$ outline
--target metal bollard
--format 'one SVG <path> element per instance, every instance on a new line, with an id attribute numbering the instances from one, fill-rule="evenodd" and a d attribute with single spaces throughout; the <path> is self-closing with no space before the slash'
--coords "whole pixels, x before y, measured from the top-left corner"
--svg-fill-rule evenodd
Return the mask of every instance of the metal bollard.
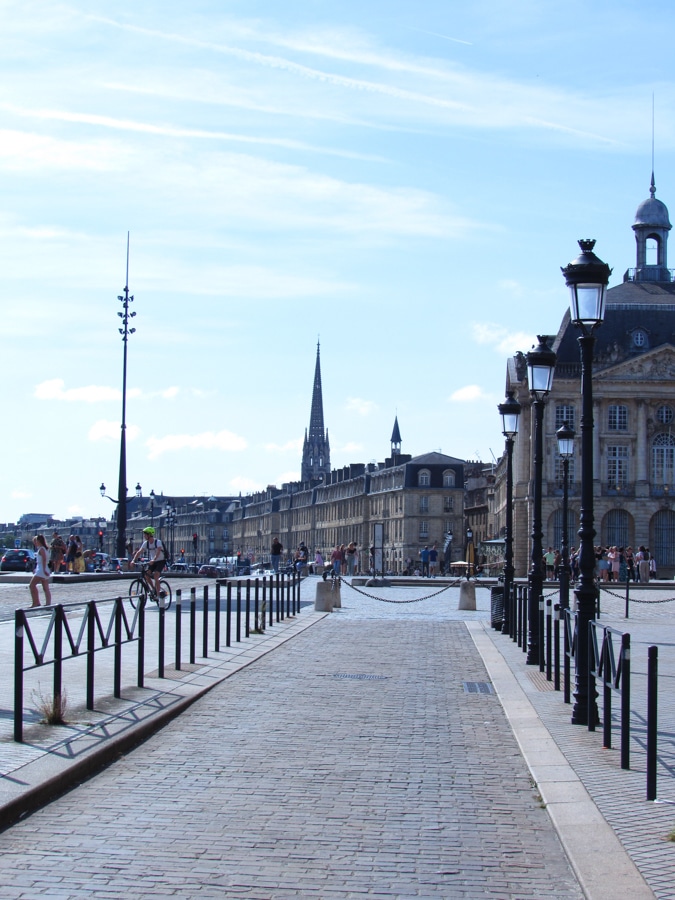
<path id="1" fill-rule="evenodd" d="M 176 592 L 175 625 L 175 667 L 177 671 L 181 671 L 181 659 L 182 623 L 182 593 L 180 588 Z"/>
<path id="2" fill-rule="evenodd" d="M 208 584 L 203 587 L 203 638 L 202 655 L 204 658 L 208 658 L 208 618 L 209 596 Z"/>
<path id="3" fill-rule="evenodd" d="M 658 646 L 649 646 L 648 651 L 648 685 L 647 708 L 647 801 L 654 801 L 657 797 L 657 710 L 658 688 Z"/>

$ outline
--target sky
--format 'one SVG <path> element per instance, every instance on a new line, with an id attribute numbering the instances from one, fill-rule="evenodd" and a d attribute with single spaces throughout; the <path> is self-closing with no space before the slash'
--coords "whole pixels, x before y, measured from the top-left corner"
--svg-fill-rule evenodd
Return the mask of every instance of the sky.
<path id="1" fill-rule="evenodd" d="M 136 2 L 0 0 L 0 344 L 4 386 L 0 522 L 14 522 L 24 513 L 110 517 L 114 507 L 98 493 L 102 480 L 115 498 L 118 478 L 123 354 L 118 299 L 126 284 L 127 233 L 134 333 L 128 340 L 127 469 L 130 495 L 138 481 L 146 495 L 243 495 L 299 477 L 302 440 L 309 421 L 317 339 L 321 347 L 324 411 L 333 467 L 385 459 L 396 414 L 406 454 L 441 451 L 462 459 L 497 459 L 505 447 L 496 405 L 504 399 L 506 358 L 531 348 L 538 333 L 555 334 L 569 301 L 560 269 L 578 254 L 577 239 L 596 238 L 596 253 L 614 269 L 611 286 L 635 263 L 634 213 L 649 192 L 653 142 L 657 196 L 675 211 L 675 74 L 671 65 L 675 18 L 672 0 L 472 0 L 360 0 Z"/>

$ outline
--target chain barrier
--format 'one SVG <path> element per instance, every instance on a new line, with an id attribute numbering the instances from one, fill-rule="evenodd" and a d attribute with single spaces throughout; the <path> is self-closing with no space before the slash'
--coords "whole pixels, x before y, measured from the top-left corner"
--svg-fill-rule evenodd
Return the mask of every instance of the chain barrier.
<path id="1" fill-rule="evenodd" d="M 456 587 L 462 582 L 461 578 L 445 586 L 439 590 L 427 595 L 421 597 L 408 600 L 393 600 L 373 595 L 356 587 L 352 584 L 343 580 L 339 575 L 337 580 L 340 585 L 344 583 L 355 592 L 374 600 L 398 605 L 402 605 L 420 602 L 440 595 L 452 587 Z"/>
<path id="2" fill-rule="evenodd" d="M 630 596 L 628 601 L 632 604 L 654 605 L 667 603 L 675 601 L 675 597 L 671 597 L 663 599 L 653 600 L 638 599 Z M 599 586 L 599 590 L 603 593 L 620 600 L 625 601 L 625 595 L 618 594 L 611 590 L 600 585 Z"/>

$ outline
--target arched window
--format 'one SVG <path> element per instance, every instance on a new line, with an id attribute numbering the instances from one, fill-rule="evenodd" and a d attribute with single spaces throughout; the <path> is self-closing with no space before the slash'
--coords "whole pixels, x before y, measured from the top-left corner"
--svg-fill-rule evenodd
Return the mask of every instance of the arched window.
<path id="1" fill-rule="evenodd" d="M 443 474 L 443 486 L 447 488 L 455 488 L 455 472 L 451 470 L 446 470 Z"/>
<path id="2" fill-rule="evenodd" d="M 628 512 L 623 509 L 612 509 L 607 514 L 604 524 L 604 543 L 609 546 L 624 547 L 629 546 L 631 542 L 630 535 L 630 518 Z"/>
<path id="3" fill-rule="evenodd" d="M 655 266 L 659 264 L 659 251 L 660 243 L 658 237 L 654 235 L 650 235 L 646 240 L 646 257 L 645 261 L 647 265 L 651 265 Z"/>
<path id="4" fill-rule="evenodd" d="M 655 436 L 652 445 L 651 483 L 653 487 L 666 486 L 675 486 L 675 436 L 669 433 L 660 433 Z"/>
<path id="5" fill-rule="evenodd" d="M 663 509 L 657 512 L 652 520 L 653 526 L 652 530 L 653 540 L 650 549 L 656 561 L 657 567 L 670 567 L 675 565 L 675 511 Z"/>
<path id="6" fill-rule="evenodd" d="M 426 487 L 430 486 L 430 474 L 429 470 L 421 470 L 418 474 L 418 487 Z"/>
<path id="7" fill-rule="evenodd" d="M 563 519 L 563 510 L 560 508 L 553 513 L 553 546 L 557 549 L 561 549 L 562 545 Z M 575 512 L 568 508 L 568 551 L 573 547 L 577 547 L 579 540 L 577 532 L 578 528 Z"/>

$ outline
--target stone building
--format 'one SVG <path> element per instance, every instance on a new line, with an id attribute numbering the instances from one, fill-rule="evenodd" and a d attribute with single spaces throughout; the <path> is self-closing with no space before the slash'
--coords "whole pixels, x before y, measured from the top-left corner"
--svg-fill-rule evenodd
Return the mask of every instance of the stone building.
<path id="1" fill-rule="evenodd" d="M 622 283 L 608 290 L 604 323 L 596 329 L 593 368 L 594 416 L 594 511 L 597 544 L 636 547 L 643 544 L 652 550 L 661 576 L 672 577 L 675 573 L 675 285 L 672 271 L 667 266 L 667 241 L 671 227 L 667 207 L 656 198 L 653 174 L 649 198 L 639 205 L 632 227 L 636 237 L 636 266 L 625 271 Z M 570 545 L 578 543 L 581 462 L 580 458 L 581 368 L 577 329 L 571 323 L 568 309 L 557 334 L 547 339 L 557 358 L 552 389 L 545 406 L 542 508 L 543 544 L 560 548 L 562 529 L 562 461 L 557 453 L 556 430 L 567 421 L 577 434 L 575 456 L 570 462 Z M 506 384 L 522 405 L 520 428 L 514 447 L 514 560 L 517 575 L 525 575 L 529 567 L 533 474 L 531 431 L 533 420 L 524 353 L 519 353 L 508 361 Z M 503 532 L 505 492 L 501 483 L 496 493 L 498 504 L 496 519 Z M 505 476 L 505 466 L 497 468 L 500 483 Z"/>

